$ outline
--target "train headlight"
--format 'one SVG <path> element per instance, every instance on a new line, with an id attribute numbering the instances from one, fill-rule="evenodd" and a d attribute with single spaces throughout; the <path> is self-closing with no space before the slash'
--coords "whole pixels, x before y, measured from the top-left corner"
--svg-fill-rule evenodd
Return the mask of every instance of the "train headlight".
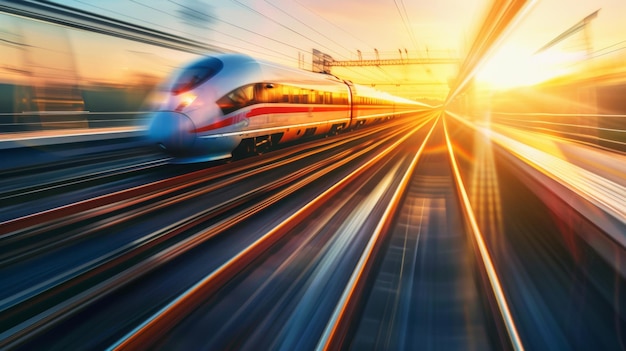
<path id="1" fill-rule="evenodd" d="M 190 94 L 182 94 L 180 98 L 180 102 L 176 108 L 175 111 L 181 112 L 179 111 L 181 111 L 186 107 L 192 104 L 193 102 L 197 97 L 196 95 Z"/>

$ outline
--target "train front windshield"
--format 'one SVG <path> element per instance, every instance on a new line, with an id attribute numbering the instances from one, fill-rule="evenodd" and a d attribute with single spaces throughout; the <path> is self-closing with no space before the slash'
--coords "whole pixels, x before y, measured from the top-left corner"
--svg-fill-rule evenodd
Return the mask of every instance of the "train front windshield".
<path id="1" fill-rule="evenodd" d="M 222 69 L 223 65 L 222 61 L 214 57 L 209 57 L 197 62 L 184 69 L 174 81 L 172 85 L 171 92 L 176 95 L 190 90 L 196 87 L 217 74 Z"/>

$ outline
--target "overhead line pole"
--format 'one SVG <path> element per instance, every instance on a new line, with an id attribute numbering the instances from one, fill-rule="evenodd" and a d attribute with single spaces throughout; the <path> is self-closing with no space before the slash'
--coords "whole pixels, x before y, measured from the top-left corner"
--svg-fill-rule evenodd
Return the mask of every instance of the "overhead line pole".
<path id="1" fill-rule="evenodd" d="M 597 17 L 598 13 L 601 10 L 599 9 L 587 16 L 579 22 L 565 31 L 536 51 L 535 54 L 540 53 L 548 49 L 581 30 L 585 29 L 590 22 Z M 589 55 L 590 49 L 590 45 L 586 36 L 586 41 L 587 51 Z"/>
<path id="2" fill-rule="evenodd" d="M 461 61 L 457 58 L 418 58 L 414 59 L 400 58 L 398 59 L 392 59 L 360 60 L 332 61 L 328 63 L 329 66 L 336 67 L 347 67 L 370 66 L 381 66 L 400 65 L 423 64 L 457 64 Z"/>

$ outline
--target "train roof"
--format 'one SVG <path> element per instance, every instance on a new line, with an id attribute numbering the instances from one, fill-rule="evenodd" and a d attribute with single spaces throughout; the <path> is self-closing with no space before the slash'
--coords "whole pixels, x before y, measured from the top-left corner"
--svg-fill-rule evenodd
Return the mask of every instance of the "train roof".
<path id="1" fill-rule="evenodd" d="M 416 104 L 424 105 L 415 101 L 393 95 L 389 93 L 381 91 L 371 87 L 363 85 L 353 84 L 353 92 L 356 96 L 367 97 L 375 98 L 390 101 L 397 103 L 408 104 Z"/>
<path id="2" fill-rule="evenodd" d="M 231 79 L 237 76 L 241 84 L 261 82 L 276 83 L 291 85 L 314 89 L 328 89 L 333 86 L 345 89 L 345 83 L 336 77 L 331 75 L 311 72 L 278 64 L 268 61 L 257 59 L 244 54 L 222 54 L 213 56 L 221 60 L 224 65 L 224 75 L 229 76 Z"/>
<path id="3" fill-rule="evenodd" d="M 347 83 L 333 75 L 322 73 L 316 73 L 282 65 L 268 61 L 257 59 L 245 54 L 235 54 L 229 53 L 206 56 L 191 63 L 186 67 L 191 67 L 205 60 L 218 59 L 223 64 L 218 73 L 211 80 L 211 85 L 218 95 L 225 94 L 232 90 L 248 84 L 259 83 L 270 83 L 290 85 L 316 90 L 329 91 L 347 91 Z M 351 84 L 355 95 L 382 99 L 402 103 L 415 103 L 414 101 L 394 96 L 367 86 Z"/>

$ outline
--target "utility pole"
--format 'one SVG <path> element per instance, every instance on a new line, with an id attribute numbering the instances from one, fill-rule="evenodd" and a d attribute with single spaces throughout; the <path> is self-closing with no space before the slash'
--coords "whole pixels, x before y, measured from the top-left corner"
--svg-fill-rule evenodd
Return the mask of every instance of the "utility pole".
<path id="1" fill-rule="evenodd" d="M 596 87 L 594 84 L 585 83 L 572 86 L 574 93 L 570 95 L 574 105 L 579 115 L 573 122 L 580 127 L 580 133 L 589 135 L 590 130 L 595 131 L 590 134 L 595 138 L 591 141 L 597 141 L 597 132 L 598 122 L 597 117 L 593 116 L 598 112 L 597 103 L 597 96 Z M 588 61 L 591 57 L 593 50 L 590 25 L 591 21 L 596 18 L 600 9 L 599 9 L 584 18 L 580 21 L 559 35 L 535 52 L 537 54 L 545 51 L 574 34 L 582 30 L 584 36 L 586 57 Z"/>
<path id="2" fill-rule="evenodd" d="M 590 57 L 592 51 L 592 47 L 590 31 L 589 25 L 592 20 L 596 18 L 600 9 L 599 9 L 584 18 L 579 22 L 562 33 L 553 39 L 535 52 L 537 54 L 543 52 L 574 34 L 582 30 L 584 31 L 585 44 L 587 56 Z"/>

